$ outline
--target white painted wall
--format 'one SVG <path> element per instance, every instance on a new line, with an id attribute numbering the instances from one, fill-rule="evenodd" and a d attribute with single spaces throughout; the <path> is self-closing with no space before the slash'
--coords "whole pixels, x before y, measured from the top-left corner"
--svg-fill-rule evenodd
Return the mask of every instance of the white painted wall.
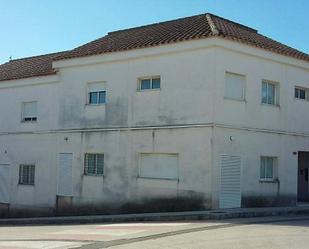
<path id="1" fill-rule="evenodd" d="M 244 162 L 242 172 L 242 196 L 271 196 L 277 194 L 277 185 L 272 183 L 259 183 L 259 156 L 264 155 L 279 156 L 280 195 L 295 196 L 297 189 L 297 156 L 293 155 L 293 151 L 309 151 L 308 102 L 294 100 L 294 85 L 309 87 L 309 64 L 307 63 L 243 45 L 218 39 L 206 39 L 126 52 L 55 62 L 54 66 L 59 70 L 57 76 L 52 76 L 2 82 L 0 86 L 0 138 L 0 160 L 5 157 L 9 159 L 11 164 L 11 181 L 10 200 L 13 207 L 23 206 L 54 207 L 56 202 L 57 170 L 57 153 L 73 153 L 73 203 L 77 205 L 122 202 L 153 198 L 199 195 L 209 202 L 211 198 L 213 207 L 217 207 L 220 193 L 219 162 L 220 155 L 225 153 L 240 154 Z M 179 153 L 179 181 L 171 180 L 145 179 L 138 177 L 138 156 L 140 152 Z M 246 101 L 242 102 L 224 99 L 225 71 L 246 75 Z M 83 174 L 84 153 L 105 153 L 105 177 L 87 176 Z M 261 104 L 261 79 L 266 79 L 280 82 L 280 107 L 265 106 Z M 87 106 L 87 82 L 105 82 L 107 93 L 107 104 L 102 106 Z M 20 163 L 34 163 L 36 167 L 35 186 L 18 186 L 18 168 Z M 140 76 L 161 75 L 161 91 L 137 92 L 137 80 Z M 38 100 L 38 123 L 21 123 L 21 102 Z"/>

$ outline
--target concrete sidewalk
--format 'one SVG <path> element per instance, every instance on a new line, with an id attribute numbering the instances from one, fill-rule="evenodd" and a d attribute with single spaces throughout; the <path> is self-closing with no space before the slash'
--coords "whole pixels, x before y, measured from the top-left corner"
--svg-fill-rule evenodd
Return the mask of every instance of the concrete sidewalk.
<path id="1" fill-rule="evenodd" d="M 202 220 L 240 218 L 260 217 L 271 216 L 278 216 L 301 215 L 309 215 L 309 205 L 307 206 L 281 207 L 255 208 L 244 208 L 226 209 L 203 211 L 172 212 L 150 213 L 129 214 L 109 215 L 100 215 L 78 216 L 47 217 L 29 218 L 14 218 L 0 219 L 0 226 L 11 225 L 23 225 L 66 224 L 81 224 L 100 223 L 144 221 L 168 221 L 191 220 Z"/>

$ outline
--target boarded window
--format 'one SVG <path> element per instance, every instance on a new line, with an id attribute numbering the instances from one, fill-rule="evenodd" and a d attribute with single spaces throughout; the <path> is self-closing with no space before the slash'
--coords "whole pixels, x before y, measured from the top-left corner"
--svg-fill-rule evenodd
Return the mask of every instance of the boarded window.
<path id="1" fill-rule="evenodd" d="M 35 165 L 29 165 L 21 164 L 19 168 L 19 184 L 26 185 L 34 185 L 35 173 Z"/>
<path id="2" fill-rule="evenodd" d="M 142 177 L 150 178 L 169 179 L 178 179 L 178 154 L 174 154 L 154 153 L 141 153 L 140 156 L 140 167 L 139 176 Z"/>
<path id="3" fill-rule="evenodd" d="M 10 183 L 10 174 L 9 169 L 10 171 L 10 166 L 6 164 L 0 164 L 0 203 L 9 203 L 9 195 L 10 187 L 9 189 Z"/>
<path id="4" fill-rule="evenodd" d="M 103 175 L 104 169 L 104 154 L 91 154 L 87 153 L 86 155 L 85 153 L 85 160 L 84 164 L 85 168 L 84 169 L 84 173 L 87 175 Z"/>
<path id="5" fill-rule="evenodd" d="M 58 166 L 57 187 L 57 195 L 60 196 L 73 196 L 73 154 L 71 153 L 59 153 L 58 156 Z"/>
<path id="6" fill-rule="evenodd" d="M 246 80 L 244 75 L 237 74 L 233 73 L 226 72 L 225 79 L 225 98 L 230 99 L 240 100 L 244 100 L 245 98 L 245 82 Z"/>
<path id="7" fill-rule="evenodd" d="M 22 105 L 22 120 L 26 122 L 32 121 L 36 121 L 37 119 L 37 102 L 35 101 L 31 102 L 24 102 Z"/>

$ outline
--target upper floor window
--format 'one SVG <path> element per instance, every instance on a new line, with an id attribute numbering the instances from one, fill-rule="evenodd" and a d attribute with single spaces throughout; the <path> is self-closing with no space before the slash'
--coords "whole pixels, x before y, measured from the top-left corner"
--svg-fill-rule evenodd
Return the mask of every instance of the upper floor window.
<path id="1" fill-rule="evenodd" d="M 99 154 L 87 153 L 85 154 L 84 163 L 84 171 L 85 175 L 103 175 L 104 163 L 104 154 Z"/>
<path id="2" fill-rule="evenodd" d="M 105 83 L 88 83 L 88 104 L 92 105 L 96 105 L 105 104 L 106 102 L 106 90 Z"/>
<path id="3" fill-rule="evenodd" d="M 35 165 L 31 165 L 21 164 L 19 168 L 19 184 L 26 185 L 34 185 L 35 171 Z"/>
<path id="4" fill-rule="evenodd" d="M 238 100 L 242 101 L 245 100 L 245 85 L 246 79 L 244 75 L 237 74 L 228 72 L 226 72 L 225 77 L 225 98 L 230 99 Z"/>
<path id="5" fill-rule="evenodd" d="M 309 100 L 308 96 L 308 92 L 309 90 L 305 88 L 299 87 L 295 87 L 295 92 L 294 94 L 296 95 L 294 95 L 296 99 L 307 100 Z"/>
<path id="6" fill-rule="evenodd" d="M 268 157 L 262 156 L 261 159 L 260 164 L 261 162 L 260 169 L 260 180 L 273 180 L 276 178 L 275 173 L 276 175 L 277 158 L 275 157 Z"/>
<path id="7" fill-rule="evenodd" d="M 37 101 L 32 101 L 34 102 L 23 102 L 22 105 L 22 121 L 26 122 L 35 121 L 37 120 Z"/>
<path id="8" fill-rule="evenodd" d="M 271 82 L 269 81 L 263 80 L 262 83 L 262 103 L 264 104 L 275 105 L 279 105 L 279 87 L 278 83 Z"/>
<path id="9" fill-rule="evenodd" d="M 145 90 L 156 89 L 160 89 L 161 87 L 161 80 L 159 76 L 157 76 L 153 77 L 141 78 L 139 80 L 138 90 Z"/>

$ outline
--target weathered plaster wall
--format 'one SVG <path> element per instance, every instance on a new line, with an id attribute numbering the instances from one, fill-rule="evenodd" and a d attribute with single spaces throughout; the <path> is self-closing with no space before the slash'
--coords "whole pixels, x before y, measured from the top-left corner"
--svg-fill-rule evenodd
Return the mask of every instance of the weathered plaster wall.
<path id="1" fill-rule="evenodd" d="M 220 48 L 201 40 L 184 43 L 110 55 L 95 56 L 97 61 L 87 65 L 66 66 L 58 68 L 57 77 L 36 78 L 0 83 L 0 131 L 0 160 L 9 160 L 11 164 L 10 207 L 39 207 L 52 208 L 56 206 L 57 176 L 57 153 L 73 152 L 73 199 L 63 201 L 64 205 L 87 206 L 146 201 L 146 199 L 179 198 L 196 197 L 209 207 L 211 202 L 213 208 L 218 207 L 220 180 L 219 176 L 220 166 L 219 155 L 225 153 L 240 154 L 243 160 L 242 171 L 242 186 L 243 202 L 248 206 L 255 202 L 260 203 L 262 197 L 273 198 L 279 194 L 289 201 L 295 199 L 297 188 L 297 156 L 293 155 L 293 151 L 309 151 L 308 127 L 309 115 L 306 115 L 309 102 L 294 100 L 294 85 L 309 87 L 309 71 L 298 61 L 235 43 L 222 41 L 218 39 L 216 43 Z M 138 177 L 138 152 L 179 153 L 179 181 L 170 180 L 146 179 Z M 242 102 L 224 99 L 225 71 L 246 74 L 246 101 Z M 259 183 L 260 155 L 278 156 L 279 160 L 278 170 L 280 183 L 279 193 L 277 183 Z M 105 177 L 84 176 L 83 154 L 89 152 L 105 153 Z M 280 107 L 266 106 L 261 104 L 261 79 L 271 80 L 280 82 Z M 105 82 L 107 93 L 107 104 L 100 106 L 90 106 L 86 104 L 87 86 L 89 82 Z M 23 163 L 35 163 L 36 169 L 35 186 L 18 186 L 18 166 Z M 29 124 L 21 123 L 21 102 L 38 100 L 38 122 Z M 137 92 L 137 80 L 140 76 L 161 75 L 161 91 Z M 187 51 L 166 51 L 185 46 Z M 134 58 L 125 57 L 130 53 L 139 54 Z M 119 58 L 112 62 L 104 59 L 114 57 Z M 154 129 L 145 129 L 149 126 L 158 127 Z M 205 123 L 204 127 L 193 127 Z M 85 58 L 79 61 L 95 59 Z M 177 125 L 188 126 L 182 128 Z"/>
<path id="2" fill-rule="evenodd" d="M 298 156 L 293 152 L 304 151 L 308 151 L 309 145 L 309 141 L 308 137 L 303 137 L 261 132 L 244 131 L 232 129 L 219 128 L 215 128 L 214 137 L 214 150 L 213 181 L 213 204 L 218 207 L 218 202 L 220 191 L 220 154 L 233 154 L 240 155 L 242 160 L 242 171 L 241 184 L 243 204 L 245 206 L 268 205 L 280 202 L 285 205 L 290 204 L 295 204 L 297 197 L 297 188 Z M 264 182 L 260 181 L 260 156 L 271 156 L 278 157 L 278 168 L 277 176 L 280 182 Z"/>
<path id="3" fill-rule="evenodd" d="M 213 86 L 214 56 L 212 48 L 203 50 L 193 51 L 150 57 L 144 57 L 124 61 L 60 69 L 61 85 L 62 93 L 59 99 L 59 118 L 58 128 L 83 128 L 117 126 L 147 126 L 204 123 L 211 122 L 213 97 L 212 90 Z M 107 103 L 103 106 L 87 106 L 87 82 L 105 82 L 107 91 Z M 161 75 L 161 90 L 137 91 L 139 77 Z"/>
<path id="4" fill-rule="evenodd" d="M 309 69 L 293 67 L 289 65 L 251 56 L 249 56 L 224 49 L 216 51 L 216 93 L 214 122 L 216 123 L 233 125 L 239 127 L 247 127 L 265 129 L 279 130 L 288 132 L 309 133 L 309 127 L 306 125 L 309 121 L 309 115 L 304 115 L 308 112 L 309 102 L 294 98 L 294 87 L 298 85 L 309 89 Z M 224 98 L 225 76 L 226 71 L 242 74 L 246 76 L 245 96 L 245 101 L 232 100 Z M 279 106 L 266 105 L 261 103 L 261 96 L 262 80 L 269 80 L 279 83 Z"/>
<path id="5" fill-rule="evenodd" d="M 93 207 L 103 205 L 107 207 L 115 205 L 137 202 L 141 203 L 158 199 L 197 198 L 201 203 L 209 206 L 211 197 L 210 128 L 189 128 L 185 129 L 122 131 L 63 133 L 44 135 L 31 134 L 0 136 L 1 152 L 6 151 L 6 155 L 10 164 L 11 175 L 10 208 L 28 209 L 34 207 L 45 207 L 54 208 L 56 204 L 57 186 L 57 153 L 73 153 L 73 191 L 72 204 L 77 211 L 79 207 L 86 206 Z M 145 179 L 138 176 L 139 152 L 164 152 L 179 153 L 179 180 Z M 104 176 L 84 176 L 84 153 L 105 153 Z M 27 164 L 35 164 L 35 186 L 18 185 L 18 179 L 19 164 Z"/>

